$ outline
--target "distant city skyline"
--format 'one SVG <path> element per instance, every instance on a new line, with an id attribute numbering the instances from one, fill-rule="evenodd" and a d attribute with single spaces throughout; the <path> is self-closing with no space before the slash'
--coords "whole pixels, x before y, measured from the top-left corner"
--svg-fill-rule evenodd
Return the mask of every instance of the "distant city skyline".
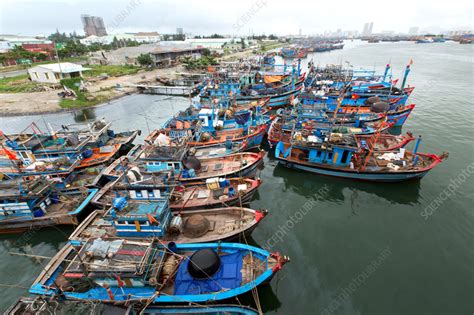
<path id="1" fill-rule="evenodd" d="M 243 0 L 232 4 L 203 0 L 199 2 L 188 0 L 178 1 L 164 0 L 160 1 L 144 0 L 93 1 L 89 0 L 44 0 L 40 2 L 31 0 L 0 1 L 0 34 L 33 35 L 49 35 L 57 30 L 69 33 L 75 31 L 79 34 L 84 34 L 81 22 L 81 13 L 102 17 L 108 33 L 115 33 L 149 31 L 157 31 L 161 33 L 175 33 L 179 27 L 194 34 L 204 35 L 214 33 L 238 35 L 258 34 L 295 35 L 310 35 L 339 32 L 363 33 L 365 23 L 372 23 L 371 33 L 391 32 L 409 34 L 410 28 L 417 27 L 417 34 L 430 33 L 439 33 L 457 30 L 472 30 L 472 5 L 470 1 L 459 0 L 451 1 L 449 6 L 425 0 L 415 2 L 402 0 L 388 10 L 383 6 L 375 7 L 363 1 L 355 2 L 351 1 L 333 2 L 319 4 L 296 0 L 292 2 L 293 14 L 286 9 L 288 3 L 280 0 L 273 1 L 263 0 Z"/>

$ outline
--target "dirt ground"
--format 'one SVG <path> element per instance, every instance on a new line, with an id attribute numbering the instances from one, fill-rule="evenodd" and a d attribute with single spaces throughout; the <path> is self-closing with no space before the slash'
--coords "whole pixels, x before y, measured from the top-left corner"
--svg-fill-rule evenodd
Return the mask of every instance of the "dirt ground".
<path id="1" fill-rule="evenodd" d="M 7 116 L 46 113 L 56 112 L 65 110 L 59 106 L 60 97 L 56 94 L 61 90 L 55 90 L 53 91 L 27 93 L 0 93 L 0 116 Z M 147 82 L 156 83 L 156 76 L 170 77 L 177 72 L 185 72 L 183 66 L 179 65 L 174 67 L 163 69 L 157 69 L 150 71 L 141 71 L 136 74 L 117 77 L 111 77 L 105 80 L 92 80 L 95 82 L 87 82 L 86 87 L 94 96 L 103 95 L 109 98 L 116 98 L 135 91 L 134 87 L 126 87 L 131 84 L 137 84 Z M 116 89 L 116 85 L 120 85 L 121 89 Z"/>

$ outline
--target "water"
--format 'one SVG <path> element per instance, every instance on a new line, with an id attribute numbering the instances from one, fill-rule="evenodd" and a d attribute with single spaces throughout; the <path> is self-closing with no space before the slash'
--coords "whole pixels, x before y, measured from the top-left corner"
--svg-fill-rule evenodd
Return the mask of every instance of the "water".
<path id="1" fill-rule="evenodd" d="M 424 135 L 420 151 L 438 153 L 450 151 L 449 159 L 430 172 L 422 181 L 393 184 L 375 184 L 323 177 L 279 167 L 271 154 L 265 158 L 265 167 L 260 176 L 264 181 L 252 208 L 267 208 L 271 211 L 253 235 L 253 241 L 261 246 L 270 245 L 272 249 L 293 258 L 274 279 L 271 287 L 259 289 L 260 300 L 265 313 L 283 314 L 472 314 L 474 287 L 474 215 L 473 211 L 474 181 L 467 168 L 473 161 L 473 56 L 472 45 L 460 45 L 456 43 L 418 44 L 400 42 L 372 44 L 350 41 L 343 50 L 310 55 L 304 63 L 312 59 L 317 64 L 352 62 L 354 68 L 375 68 L 381 73 L 388 61 L 394 66 L 394 78 L 400 78 L 408 61 L 412 58 L 414 63 L 407 83 L 417 85 L 411 100 L 418 105 L 402 130 Z M 19 131 L 33 120 L 43 127 L 43 118 L 55 127 L 95 116 L 113 120 L 116 130 L 139 128 L 147 133 L 147 123 L 153 130 L 173 113 L 189 105 L 188 99 L 158 96 L 132 95 L 100 107 L 73 114 L 67 113 L 40 116 L 0 118 L 0 130 L 7 132 Z M 69 229 L 55 229 L 31 235 L 2 237 L 0 241 L 0 283 L 28 287 L 41 270 L 42 264 L 30 258 L 8 255 L 11 247 L 40 255 L 51 256 L 64 244 Z M 5 308 L 27 290 L 19 288 L 2 288 L 1 309 Z M 317 200 L 311 208 L 302 208 L 312 195 Z M 436 198 L 445 200 L 437 207 L 428 208 Z M 449 184 L 454 193 L 445 194 Z"/>

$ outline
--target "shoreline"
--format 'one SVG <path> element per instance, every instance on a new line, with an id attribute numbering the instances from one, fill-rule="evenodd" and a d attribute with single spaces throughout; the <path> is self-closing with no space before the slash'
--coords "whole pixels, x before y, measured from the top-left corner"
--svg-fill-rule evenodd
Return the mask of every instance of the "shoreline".
<path id="1" fill-rule="evenodd" d="M 11 113 L 0 111 L 0 118 L 5 117 L 10 117 L 33 116 L 37 116 L 47 114 L 70 113 L 76 112 L 81 110 L 101 107 L 103 106 L 110 105 L 111 102 L 127 96 L 141 94 L 138 92 L 126 92 L 126 93 L 119 95 L 114 96 L 105 102 L 93 105 L 71 108 L 64 108 L 60 107 L 56 110 L 37 111 L 33 111 L 29 112 L 28 111 L 20 112 L 13 112 Z"/>

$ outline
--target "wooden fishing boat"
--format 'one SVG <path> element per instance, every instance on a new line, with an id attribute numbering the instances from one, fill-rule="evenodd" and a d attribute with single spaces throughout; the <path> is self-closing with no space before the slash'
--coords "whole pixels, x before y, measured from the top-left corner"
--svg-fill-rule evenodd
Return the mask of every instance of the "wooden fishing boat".
<path id="1" fill-rule="evenodd" d="M 201 163 L 195 163 L 193 160 L 192 167 L 183 170 L 178 178 L 179 181 L 184 182 L 192 182 L 205 180 L 209 178 L 222 177 L 245 177 L 254 178 L 259 167 L 263 166 L 263 160 L 264 152 L 260 151 L 259 153 L 248 152 L 232 154 L 224 157 L 212 158 L 197 161 Z"/>
<path id="2" fill-rule="evenodd" d="M 401 105 L 397 106 L 395 110 L 390 110 L 385 112 L 388 122 L 393 122 L 395 127 L 399 127 L 403 125 L 415 107 L 415 104 L 405 105 L 405 106 Z M 340 113 L 348 114 L 353 113 L 369 113 L 373 111 L 370 107 L 358 106 L 341 106 L 339 110 Z M 328 114 L 332 114 L 334 112 L 328 111 Z"/>
<path id="3" fill-rule="evenodd" d="M 62 125 L 60 130 L 55 132 L 55 136 L 66 136 L 74 134 L 80 139 L 89 139 L 87 147 L 92 148 L 103 147 L 101 146 L 119 144 L 121 145 L 120 150 L 122 154 L 125 154 L 132 146 L 134 139 L 142 132 L 139 130 L 133 130 L 122 132 L 116 132 L 111 129 L 112 122 L 109 122 L 104 119 L 100 119 L 91 123 L 83 124 L 76 124 Z"/>
<path id="4" fill-rule="evenodd" d="M 170 208 L 174 211 L 187 211 L 206 208 L 210 208 L 226 206 L 239 206 L 249 204 L 261 183 L 261 179 L 239 178 L 211 178 L 204 182 L 191 183 L 175 186 L 170 195 Z"/>
<path id="5" fill-rule="evenodd" d="M 205 181 L 180 184 L 173 182 L 168 174 L 150 174 L 150 177 L 154 176 L 155 178 L 146 178 L 147 175 L 134 182 L 130 177 L 123 181 L 121 178 L 102 187 L 92 200 L 95 205 L 105 208 L 111 206 L 113 201 L 117 195 L 129 195 L 133 192 L 133 196 L 141 195 L 146 192 L 147 196 L 159 195 L 162 196 L 169 196 L 171 211 L 185 211 L 228 206 L 240 206 L 249 204 L 261 183 L 261 179 L 239 178 L 211 178 Z"/>
<path id="6" fill-rule="evenodd" d="M 108 211 L 97 210 L 91 213 L 75 230 L 68 239 L 75 245 L 86 242 L 89 238 L 115 239 L 119 237 L 125 237 L 129 239 L 143 239 L 151 237 L 158 238 L 161 242 L 190 243 L 198 243 L 224 241 L 238 240 L 242 237 L 248 237 L 268 212 L 265 210 L 254 210 L 246 208 L 236 207 L 197 210 L 190 212 L 185 211 L 171 215 L 169 208 L 162 209 L 155 211 L 154 201 L 142 203 L 131 203 L 124 209 L 120 211 L 115 208 L 115 217 Z M 152 211 L 143 213 L 143 206 Z"/>
<path id="7" fill-rule="evenodd" d="M 103 187 L 121 184 L 123 185 L 121 187 L 131 188 L 162 187 L 173 184 L 174 170 L 179 172 L 180 168 L 176 169 L 175 167 L 165 168 L 159 171 L 148 171 L 145 163 L 132 161 L 126 156 L 122 156 L 106 167 L 102 171 L 93 182 L 93 185 L 99 187 Z M 100 190 L 96 196 L 98 198 L 100 197 L 102 189 Z"/>
<path id="8" fill-rule="evenodd" d="M 366 122 L 357 127 L 343 124 L 331 123 L 322 123 L 309 121 L 297 128 L 295 126 L 296 122 L 289 123 L 288 125 L 282 117 L 277 117 L 270 127 L 267 138 L 270 146 L 271 147 L 275 146 L 278 142 L 290 142 L 293 136 L 306 136 L 313 135 L 321 137 L 328 134 L 333 133 L 331 132 L 355 135 L 372 135 L 376 133 L 383 133 L 387 131 L 395 124 L 386 122 L 386 118 L 382 121 Z"/>
<path id="9" fill-rule="evenodd" d="M 441 155 L 417 153 L 419 145 L 419 139 L 415 145 L 414 151 L 409 151 L 404 148 L 393 151 L 376 151 L 374 147 L 362 148 L 358 145 L 354 146 L 345 143 L 341 144 L 333 144 L 325 142 L 309 144 L 305 143 L 300 144 L 296 142 L 290 143 L 279 142 L 276 147 L 275 152 L 275 156 L 280 164 L 288 167 L 324 175 L 360 180 L 384 182 L 393 182 L 414 179 L 419 179 L 426 175 L 433 168 L 447 158 L 448 154 L 444 153 Z M 367 143 L 377 143 L 376 139 Z"/>
<path id="10" fill-rule="evenodd" d="M 270 123 L 267 125 L 253 126 L 245 130 L 242 128 L 227 130 L 218 130 L 214 133 L 210 133 L 206 132 L 200 134 L 199 141 L 188 141 L 188 146 L 201 146 L 214 145 L 222 143 L 225 143 L 229 141 L 234 142 L 245 142 L 246 146 L 246 150 L 251 150 L 259 148 L 268 129 L 270 125 Z"/>
<path id="11" fill-rule="evenodd" d="M 56 187 L 61 190 L 76 189 L 80 187 L 92 188 L 96 188 L 101 185 L 96 184 L 97 179 L 103 171 L 105 167 L 104 165 L 99 165 L 97 166 L 83 168 L 79 170 L 75 170 L 64 178 L 59 178 L 51 179 L 52 182 L 54 182 Z"/>
<path id="12" fill-rule="evenodd" d="M 403 148 L 412 141 L 416 140 L 415 139 L 412 133 L 409 132 L 405 135 L 393 135 L 386 133 L 381 133 L 378 137 L 376 143 L 371 143 L 371 146 L 374 146 L 374 150 L 379 151 L 391 151 Z M 359 146 L 364 147 L 368 144 L 366 143 L 374 140 L 373 135 L 354 135 L 355 138 Z"/>
<path id="13" fill-rule="evenodd" d="M 97 189 L 85 189 L 85 188 L 61 192 L 55 188 L 52 184 L 44 180 L 37 180 L 26 182 L 15 181 L 0 181 L 0 234 L 7 233 L 18 233 L 32 229 L 36 229 L 48 227 L 56 225 L 69 225 L 78 224 L 80 216 L 86 214 L 90 208 L 89 203 L 97 191 Z"/>
<path id="14" fill-rule="evenodd" d="M 135 302 L 162 303 L 195 303 L 225 300 L 250 291 L 257 286 L 268 282 L 282 267 L 290 259 L 277 253 L 270 253 L 262 249 L 243 244 L 233 243 L 177 244 L 173 242 L 164 245 L 156 240 L 148 241 L 137 241 L 122 239 L 113 240 L 91 239 L 77 249 L 71 243 L 63 247 L 44 269 L 28 291 L 32 294 L 50 296 L 60 294 L 66 299 L 108 302 L 117 305 Z"/>
<path id="15" fill-rule="evenodd" d="M 247 95 L 243 95 L 239 94 L 232 97 L 237 104 L 247 103 L 249 102 L 260 101 L 264 99 L 269 99 L 267 106 L 272 109 L 282 107 L 289 105 L 292 105 L 293 101 L 300 93 L 302 91 L 304 79 L 301 82 L 297 81 L 293 89 L 291 88 L 275 89 L 267 94 Z M 212 99 L 209 97 L 202 96 L 201 101 L 205 103 L 210 103 Z"/>
<path id="16" fill-rule="evenodd" d="M 27 165 L 25 165 L 21 159 L 18 159 L 9 157 L 5 157 L 3 161 L 0 165 L 0 173 L 9 178 L 16 178 L 33 179 L 39 177 L 52 177 L 59 178 L 67 176 L 74 171 L 75 167 L 81 162 L 78 159 L 72 160 L 65 157 L 49 161 L 35 161 Z"/>
<path id="17" fill-rule="evenodd" d="M 84 157 L 76 167 L 75 169 L 80 169 L 107 163 L 111 162 L 119 153 L 122 144 L 113 144 L 115 145 L 110 145 L 98 147 L 99 148 L 88 149 L 86 155 L 83 154 Z"/>

